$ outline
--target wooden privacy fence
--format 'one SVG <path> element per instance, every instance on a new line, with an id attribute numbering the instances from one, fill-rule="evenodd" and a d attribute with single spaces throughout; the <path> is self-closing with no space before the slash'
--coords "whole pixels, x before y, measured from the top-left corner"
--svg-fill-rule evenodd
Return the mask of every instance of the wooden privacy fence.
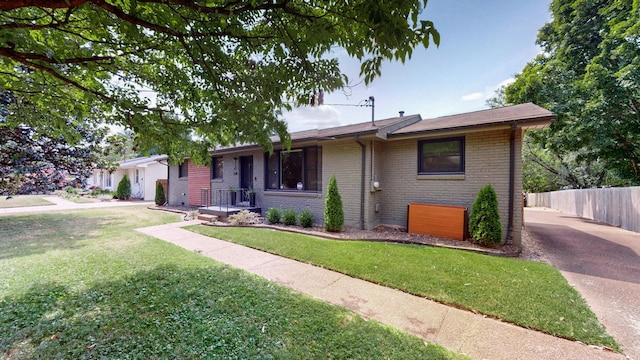
<path id="1" fill-rule="evenodd" d="M 635 232 L 640 232 L 640 187 L 630 187 L 626 188 L 608 188 L 565 190 L 553 192 L 527 194 L 527 207 L 535 206 L 546 207 L 616 226 Z"/>

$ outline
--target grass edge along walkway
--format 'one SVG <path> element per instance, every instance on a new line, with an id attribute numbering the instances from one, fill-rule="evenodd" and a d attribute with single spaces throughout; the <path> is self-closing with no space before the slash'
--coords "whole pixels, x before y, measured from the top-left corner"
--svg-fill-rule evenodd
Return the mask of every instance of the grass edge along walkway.
<path id="1" fill-rule="evenodd" d="M 54 203 L 42 198 L 47 195 L 16 195 L 10 197 L 4 196 L 0 196 L 0 209 L 16 208 L 25 207 L 46 206 L 55 205 Z"/>
<path id="2" fill-rule="evenodd" d="M 375 321 L 366 320 L 353 312 L 298 293 L 257 276 L 219 263 L 204 256 L 132 230 L 137 227 L 178 220 L 176 216 L 139 207 L 128 207 L 0 217 L 0 312 L 0 353 L 7 358 L 275 358 L 289 359 L 310 358 L 348 358 L 467 359 L 464 355 L 456 353 Z"/>
<path id="3" fill-rule="evenodd" d="M 564 338 L 619 351 L 620 347 L 599 322 L 582 297 L 553 266 L 517 259 L 495 257 L 456 250 L 418 245 L 357 241 L 328 240 L 310 236 L 273 230 L 247 227 L 222 227 L 193 225 L 184 228 L 198 233 L 308 263 L 436 301 L 496 318 L 524 327 Z"/>

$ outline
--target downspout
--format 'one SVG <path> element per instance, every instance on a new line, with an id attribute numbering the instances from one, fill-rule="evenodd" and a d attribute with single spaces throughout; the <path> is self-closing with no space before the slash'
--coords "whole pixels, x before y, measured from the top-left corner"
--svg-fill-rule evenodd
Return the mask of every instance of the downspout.
<path id="1" fill-rule="evenodd" d="M 358 135 L 355 135 L 355 142 L 360 145 L 361 149 L 361 181 L 360 204 L 360 230 L 364 230 L 364 223 L 365 203 L 364 205 L 365 197 L 365 183 L 366 163 L 365 165 L 366 159 L 366 148 L 365 144 L 361 142 Z"/>
<path id="2" fill-rule="evenodd" d="M 513 233 L 514 211 L 515 173 L 515 142 L 517 126 L 515 122 L 511 124 L 510 147 L 510 153 L 509 176 L 509 189 L 508 212 L 508 221 L 506 243 L 511 245 L 513 242 Z"/>

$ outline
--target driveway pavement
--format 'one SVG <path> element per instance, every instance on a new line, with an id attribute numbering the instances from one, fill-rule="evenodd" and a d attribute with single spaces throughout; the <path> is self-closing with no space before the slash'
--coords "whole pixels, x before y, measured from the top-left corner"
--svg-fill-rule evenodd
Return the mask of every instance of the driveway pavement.
<path id="1" fill-rule="evenodd" d="M 10 214 L 31 213 L 36 213 L 58 211 L 84 209 L 90 209 L 122 206 L 145 205 L 152 205 L 155 203 L 151 201 L 140 201 L 136 200 L 130 201 L 109 201 L 85 203 L 77 203 L 54 196 L 50 197 L 42 197 L 45 199 L 55 204 L 53 205 L 9 208 L 0 208 L 0 215 Z"/>
<path id="2" fill-rule="evenodd" d="M 582 295 L 608 331 L 623 346 L 623 351 L 629 359 L 640 360 L 640 234 L 556 211 L 542 208 L 525 208 L 525 228 L 549 260 Z"/>

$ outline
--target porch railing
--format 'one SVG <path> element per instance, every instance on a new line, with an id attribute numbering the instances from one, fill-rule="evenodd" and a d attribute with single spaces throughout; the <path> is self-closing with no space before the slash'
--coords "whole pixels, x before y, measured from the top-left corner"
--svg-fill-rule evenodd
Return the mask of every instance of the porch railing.
<path id="1" fill-rule="evenodd" d="M 254 191 L 248 188 L 230 189 L 214 189 L 212 194 L 209 189 L 201 189 L 201 206 L 217 206 L 221 209 L 237 208 L 251 208 L 256 206 L 256 195 Z"/>

